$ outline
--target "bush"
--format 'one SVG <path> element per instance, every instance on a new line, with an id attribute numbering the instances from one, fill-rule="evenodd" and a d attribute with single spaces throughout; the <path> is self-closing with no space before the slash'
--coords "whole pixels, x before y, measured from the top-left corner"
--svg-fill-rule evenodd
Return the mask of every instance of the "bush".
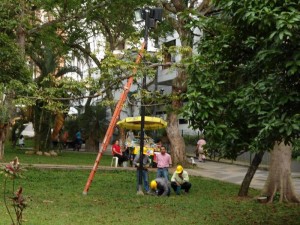
<path id="1" fill-rule="evenodd" d="M 198 135 L 184 135 L 183 137 L 186 145 L 196 145 L 199 138 Z"/>

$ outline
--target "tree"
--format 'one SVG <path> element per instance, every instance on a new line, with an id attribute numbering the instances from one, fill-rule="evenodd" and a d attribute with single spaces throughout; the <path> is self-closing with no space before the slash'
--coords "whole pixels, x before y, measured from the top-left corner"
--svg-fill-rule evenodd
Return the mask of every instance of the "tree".
<path id="1" fill-rule="evenodd" d="M 4 144 L 6 137 L 8 127 L 9 128 L 14 108 L 12 103 L 12 99 L 14 95 L 15 89 L 9 87 L 9 83 L 15 80 L 17 80 L 26 84 L 29 80 L 30 74 L 25 62 L 24 58 L 22 54 L 15 41 L 15 33 L 11 31 L 15 27 L 16 21 L 15 19 L 11 19 L 16 13 L 15 7 L 13 7 L 12 1 L 6 0 L 0 3 L 0 16 L 1 20 L 0 25 L 0 65 L 1 69 L 0 84 L 0 97 L 1 95 L 0 105 L 0 159 L 2 159 L 4 155 Z"/>
<path id="2" fill-rule="evenodd" d="M 8 84 L 14 80 L 18 80 L 24 84 L 28 83 L 30 75 L 28 68 L 26 66 L 25 61 L 20 52 L 17 45 L 13 41 L 12 37 L 5 33 L 4 28 L 2 33 L 0 35 L 0 65 L 1 69 L 0 84 L 0 142 L 0 159 L 2 159 L 4 155 L 4 143 L 6 138 L 7 130 L 10 124 L 14 110 L 12 99 L 14 95 L 15 90 Z"/>
<path id="3" fill-rule="evenodd" d="M 52 1 L 31 1 L 29 2 L 24 0 L 18 5 L 19 13 L 13 15 L 14 20 L 18 17 L 19 21 L 12 24 L 16 24 L 8 29 L 11 33 L 17 33 L 17 39 L 20 47 L 26 56 L 30 57 L 35 68 L 38 68 L 38 74 L 32 91 L 27 92 L 31 97 L 31 102 L 27 102 L 35 107 L 34 125 L 37 135 L 35 143 L 37 143 L 36 150 L 40 150 L 40 144 L 45 148 L 49 147 L 50 126 L 53 122 L 53 112 L 60 110 L 66 110 L 68 103 L 72 97 L 79 97 L 84 98 L 83 95 L 87 93 L 90 97 L 86 104 L 88 108 L 93 95 L 99 96 L 99 90 L 103 89 L 107 92 L 112 91 L 116 86 L 117 88 L 124 77 L 111 82 L 116 76 L 112 73 L 108 76 L 102 76 L 98 81 L 84 80 L 81 84 L 74 82 L 71 84 L 69 79 L 64 83 L 56 79 L 61 79 L 67 72 L 78 72 L 78 69 L 67 66 L 62 67 L 62 63 L 68 62 L 68 54 L 80 56 L 79 60 L 89 61 L 88 57 L 93 60 L 97 67 L 103 71 L 109 71 L 115 64 L 108 62 L 102 68 L 100 61 L 90 49 L 89 36 L 98 35 L 104 30 L 112 51 L 121 41 L 123 44 L 125 38 L 129 37 L 133 30 L 132 18 L 133 14 L 130 10 L 124 10 L 125 2 L 115 2 L 106 1 L 99 3 L 95 1 L 86 0 L 84 3 L 81 1 L 63 2 Z M 136 3 L 128 0 L 126 5 L 127 9 L 129 5 L 133 8 Z M 12 2 L 7 0 L 4 9 L 8 6 L 12 7 Z M 41 20 L 41 14 L 45 15 L 46 20 Z M 78 49 L 84 54 L 78 54 Z M 89 90 L 83 86 L 90 86 Z M 106 45 L 104 39 L 102 45 Z M 111 93 L 108 93 L 108 97 L 111 97 Z M 21 102 L 25 102 L 24 97 Z M 91 68 L 91 71 L 96 69 Z M 125 70 L 124 64 L 123 71 Z"/>
<path id="4" fill-rule="evenodd" d="M 299 87 L 299 48 L 299 9 L 296 1 L 245 1 L 215 1 L 216 7 L 215 14 L 208 18 L 201 19 L 198 24 L 204 33 L 198 49 L 199 53 L 190 68 L 191 77 L 187 96 L 188 102 L 186 114 L 195 128 L 201 127 L 205 129 L 206 137 L 209 141 L 208 148 L 213 149 L 218 148 L 223 157 L 235 159 L 240 152 L 251 151 L 256 153 L 256 157 L 246 175 L 238 195 L 246 196 L 252 178 L 264 152 L 271 149 L 272 161 L 269 170 L 269 178 L 263 193 L 268 196 L 271 203 L 277 190 L 281 195 L 281 200 L 299 202 L 294 191 L 290 176 L 290 148 L 292 143 L 299 138 L 299 104 L 300 100 Z"/>
<path id="5" fill-rule="evenodd" d="M 101 45 L 105 48 L 105 54 L 104 58 L 98 58 L 93 51 L 89 48 L 90 42 L 85 38 L 91 35 L 81 36 L 78 37 L 77 31 L 71 34 L 73 36 L 68 43 L 74 50 L 79 55 L 86 59 L 89 64 L 95 64 L 90 70 L 97 70 L 101 71 L 101 77 L 99 80 L 99 89 L 104 87 L 105 91 L 105 96 L 103 96 L 103 102 L 111 102 L 107 106 L 109 105 L 112 115 L 115 107 L 115 103 L 113 100 L 113 91 L 122 87 L 122 80 L 128 76 L 131 71 L 132 63 L 127 63 L 133 60 L 129 58 L 124 49 L 126 43 L 136 42 L 138 39 L 138 35 L 133 21 L 134 9 L 151 1 L 145 0 L 137 2 L 132 0 L 118 1 L 107 1 L 104 7 L 96 11 L 92 10 L 86 20 L 88 30 L 81 26 L 77 27 L 84 32 L 89 32 L 96 35 L 101 36 L 102 41 Z M 98 148 L 98 144 L 94 145 L 99 141 L 89 139 L 89 140 L 86 146 L 91 149 L 95 149 Z M 85 104 L 85 112 L 89 112 L 91 110 L 92 98 L 89 98 Z M 120 58 L 116 57 L 113 53 L 115 49 L 123 51 L 124 55 Z M 95 137 L 94 129 L 90 128 L 88 130 L 90 134 L 89 137 Z M 92 95 L 100 90 L 94 90 L 91 94 Z"/>
<path id="6" fill-rule="evenodd" d="M 63 125 L 64 115 L 69 109 L 69 101 L 51 100 L 46 100 L 47 95 L 53 98 L 68 97 L 74 94 L 80 93 L 80 88 L 68 89 L 63 89 L 62 83 L 56 81 L 68 73 L 75 72 L 81 74 L 78 68 L 70 66 L 65 66 L 63 67 L 59 66 L 59 61 L 63 55 L 56 53 L 55 49 L 47 47 L 47 44 L 43 44 L 39 51 L 35 51 L 31 58 L 35 63 L 39 69 L 40 73 L 38 77 L 34 79 L 38 89 L 44 91 L 38 95 L 46 95 L 41 99 L 37 99 L 33 107 L 33 122 L 35 133 L 34 141 L 35 151 L 48 150 L 52 141 L 57 141 L 58 134 Z M 52 133 L 50 128 L 54 128 Z M 56 119 L 54 121 L 54 114 Z"/>
<path id="7" fill-rule="evenodd" d="M 196 1 L 174 0 L 168 1 L 160 1 L 166 11 L 165 15 L 166 20 L 174 30 L 178 33 L 182 48 L 181 52 L 182 64 L 186 64 L 185 59 L 190 58 L 191 54 L 191 50 L 193 46 L 193 42 L 195 35 L 192 28 L 190 26 L 193 20 L 191 15 L 206 15 L 211 9 L 210 0 L 203 0 L 200 4 Z M 172 158 L 174 164 L 183 163 L 185 162 L 185 145 L 184 140 L 181 135 L 179 131 L 178 122 L 178 114 L 182 113 L 183 98 L 182 95 L 187 91 L 187 85 L 186 81 L 188 77 L 188 74 L 185 67 L 178 67 L 177 70 L 177 76 L 172 82 L 172 94 L 174 97 L 171 104 L 170 110 L 168 113 L 167 122 L 168 120 L 167 134 L 170 141 Z"/>

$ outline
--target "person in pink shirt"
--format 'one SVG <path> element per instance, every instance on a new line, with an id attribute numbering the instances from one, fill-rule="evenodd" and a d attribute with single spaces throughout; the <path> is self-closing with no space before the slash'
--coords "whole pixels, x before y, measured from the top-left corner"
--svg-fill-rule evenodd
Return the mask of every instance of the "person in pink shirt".
<path id="1" fill-rule="evenodd" d="M 205 162 L 206 157 L 205 159 L 204 149 L 203 147 L 206 143 L 206 142 L 202 136 L 198 141 L 197 144 L 197 149 L 199 156 L 199 162 Z"/>
<path id="2" fill-rule="evenodd" d="M 169 180 L 169 176 L 168 169 L 172 164 L 171 156 L 166 152 L 166 148 L 165 146 L 161 146 L 160 153 L 156 154 L 157 168 L 157 178 L 160 177 L 162 177 L 166 179 L 167 180 Z"/>

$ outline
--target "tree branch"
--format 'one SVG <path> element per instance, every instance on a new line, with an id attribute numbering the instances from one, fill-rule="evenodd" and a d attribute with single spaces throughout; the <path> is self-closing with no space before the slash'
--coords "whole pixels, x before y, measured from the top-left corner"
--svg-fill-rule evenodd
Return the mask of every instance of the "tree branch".
<path id="1" fill-rule="evenodd" d="M 163 2 L 162 4 L 165 9 L 170 12 L 176 14 L 177 12 L 175 7 L 174 7 L 169 3 Z"/>
<path id="2" fill-rule="evenodd" d="M 202 15 L 206 15 L 208 13 L 212 10 L 213 6 L 211 3 L 211 0 L 203 0 L 199 6 L 198 5 L 197 9 Z"/>
<path id="3" fill-rule="evenodd" d="M 100 96 L 106 93 L 108 91 L 106 90 L 111 90 L 113 86 L 117 84 L 117 83 L 121 81 L 119 80 L 123 80 L 127 79 L 133 75 L 127 75 L 129 76 L 119 77 L 119 79 L 115 79 L 114 82 L 110 82 L 110 85 L 106 86 L 102 91 L 96 93 L 96 94 L 84 96 L 73 97 L 59 98 L 49 98 L 49 99 L 57 101 L 63 101 L 78 100 L 90 98 L 95 98 Z M 172 63 L 157 63 L 150 65 L 147 67 L 152 68 L 160 66 L 172 65 Z M 42 98 L 38 97 L 22 96 L 30 99 L 40 99 Z"/>
<path id="4" fill-rule="evenodd" d="M 69 44 L 69 46 L 75 48 L 79 50 L 84 54 L 90 57 L 97 66 L 99 68 L 101 67 L 101 63 L 96 56 L 96 55 L 93 54 L 90 50 L 91 49 L 87 49 L 78 44 Z"/>
<path id="5" fill-rule="evenodd" d="M 173 0 L 170 2 L 172 2 L 174 7 L 175 7 L 177 12 L 181 12 L 185 10 L 187 7 L 184 3 L 184 1 L 180 0 Z"/>

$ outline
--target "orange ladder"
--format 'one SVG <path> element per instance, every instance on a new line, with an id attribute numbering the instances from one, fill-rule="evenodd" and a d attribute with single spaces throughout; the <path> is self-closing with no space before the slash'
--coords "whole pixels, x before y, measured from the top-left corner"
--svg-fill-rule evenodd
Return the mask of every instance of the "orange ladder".
<path id="1" fill-rule="evenodd" d="M 101 158 L 103 154 L 106 150 L 113 133 L 115 127 L 120 115 L 120 113 L 125 102 L 127 98 L 128 93 L 133 82 L 133 75 L 135 75 L 137 71 L 137 68 L 135 67 L 131 76 L 127 79 L 127 84 L 124 86 L 123 91 L 117 104 L 113 115 L 108 128 L 102 144 L 100 148 L 93 167 L 91 171 L 83 192 L 84 195 L 86 195 L 92 182 L 98 167 Z M 143 53 L 146 45 L 145 41 L 142 45 L 138 55 L 136 59 L 135 63 L 138 64 L 140 63 L 143 57 Z"/>

